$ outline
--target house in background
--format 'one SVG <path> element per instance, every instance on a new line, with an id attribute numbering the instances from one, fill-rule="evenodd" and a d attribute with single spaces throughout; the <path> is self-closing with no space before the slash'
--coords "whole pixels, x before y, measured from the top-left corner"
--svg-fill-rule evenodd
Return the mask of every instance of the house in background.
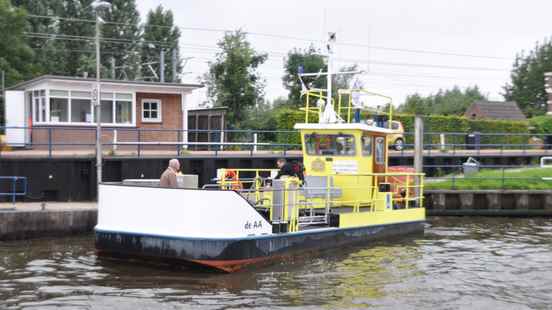
<path id="1" fill-rule="evenodd" d="M 519 108 L 516 102 L 511 101 L 507 102 L 491 101 L 476 101 L 468 108 L 464 114 L 464 117 L 472 119 L 484 118 L 486 119 L 509 120 L 526 120 L 526 118 L 522 111 Z"/>
<path id="2" fill-rule="evenodd" d="M 93 145 L 95 140 L 95 113 L 92 101 L 96 80 L 87 78 L 45 75 L 19 84 L 7 89 L 5 110 L 6 128 L 6 144 L 17 147 L 33 146 L 35 148 L 45 147 L 51 142 L 60 147 L 80 147 Z M 204 86 L 199 84 L 191 84 L 112 80 L 101 80 L 101 99 L 102 143 L 125 142 L 130 146 L 135 142 L 188 142 L 187 134 L 184 130 L 188 129 L 188 107 L 187 98 L 193 90 Z M 141 128 L 151 130 L 141 132 Z"/>

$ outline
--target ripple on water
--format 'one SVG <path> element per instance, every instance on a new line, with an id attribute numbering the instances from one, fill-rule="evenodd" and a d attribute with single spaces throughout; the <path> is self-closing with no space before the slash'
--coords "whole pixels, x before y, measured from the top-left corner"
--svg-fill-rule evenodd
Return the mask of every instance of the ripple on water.
<path id="1" fill-rule="evenodd" d="M 360 247 L 343 248 L 338 251 L 327 251 L 315 257 L 299 257 L 290 262 L 282 262 L 269 267 L 233 274 L 223 274 L 155 268 L 96 259 L 93 247 L 93 238 L 89 236 L 73 238 L 39 240 L 21 243 L 0 243 L 0 307 L 46 309 L 111 309 L 115 304 L 118 309 L 192 309 L 263 308 L 271 307 L 307 309 L 330 308 L 345 308 L 420 309 L 427 308 L 456 309 L 460 308 L 511 309 L 548 308 L 552 300 L 552 220 L 542 220 L 471 218 L 439 218 L 432 220 L 424 235 Z"/>

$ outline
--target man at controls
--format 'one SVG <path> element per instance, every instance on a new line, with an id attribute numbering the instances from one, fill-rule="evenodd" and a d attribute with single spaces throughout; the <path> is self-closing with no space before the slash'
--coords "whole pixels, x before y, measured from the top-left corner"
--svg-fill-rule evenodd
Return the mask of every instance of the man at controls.
<path id="1" fill-rule="evenodd" d="M 171 159 L 167 168 L 162 174 L 160 178 L 160 187 L 169 188 L 177 188 L 177 174 L 180 169 L 180 164 L 178 160 L 176 159 Z"/>

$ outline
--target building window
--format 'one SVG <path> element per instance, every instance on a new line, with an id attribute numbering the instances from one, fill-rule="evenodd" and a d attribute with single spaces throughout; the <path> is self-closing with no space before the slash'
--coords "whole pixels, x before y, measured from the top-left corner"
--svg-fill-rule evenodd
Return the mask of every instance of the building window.
<path id="1" fill-rule="evenodd" d="M 155 99 L 143 99 L 142 102 L 142 121 L 145 122 L 160 122 L 162 121 L 161 112 L 162 114 L 161 107 L 161 100 Z"/>
<path id="2" fill-rule="evenodd" d="M 69 100 L 66 98 L 58 98 L 50 97 L 50 122 L 57 123 L 63 123 L 68 122 L 69 108 Z"/>
<path id="3" fill-rule="evenodd" d="M 91 99 L 71 99 L 71 122 L 78 123 L 89 123 L 92 121 L 91 104 Z"/>
<path id="4" fill-rule="evenodd" d="M 80 125 L 87 124 L 91 124 L 97 121 L 96 112 L 93 106 L 91 92 L 89 91 L 73 91 L 50 89 L 52 90 L 35 90 L 30 92 L 33 111 L 33 121 L 36 123 L 59 123 Z M 101 101 L 102 123 L 106 125 L 132 125 L 134 120 L 134 114 L 133 95 L 129 93 L 101 93 Z"/>
<path id="5" fill-rule="evenodd" d="M 119 124 L 131 124 L 132 122 L 132 101 L 118 101 L 120 100 L 116 101 L 116 123 Z"/>

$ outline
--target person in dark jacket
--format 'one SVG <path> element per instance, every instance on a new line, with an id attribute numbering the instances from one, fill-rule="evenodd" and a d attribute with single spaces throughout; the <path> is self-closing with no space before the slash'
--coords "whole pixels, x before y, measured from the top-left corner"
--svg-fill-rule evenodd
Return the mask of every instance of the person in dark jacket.
<path id="1" fill-rule="evenodd" d="M 281 158 L 277 160 L 277 166 L 279 169 L 278 173 L 275 178 L 275 179 L 279 179 L 283 176 L 297 177 L 298 178 L 302 181 L 304 181 L 304 177 L 302 165 L 298 163 L 294 162 L 295 163 L 290 163 L 285 159 Z"/>

